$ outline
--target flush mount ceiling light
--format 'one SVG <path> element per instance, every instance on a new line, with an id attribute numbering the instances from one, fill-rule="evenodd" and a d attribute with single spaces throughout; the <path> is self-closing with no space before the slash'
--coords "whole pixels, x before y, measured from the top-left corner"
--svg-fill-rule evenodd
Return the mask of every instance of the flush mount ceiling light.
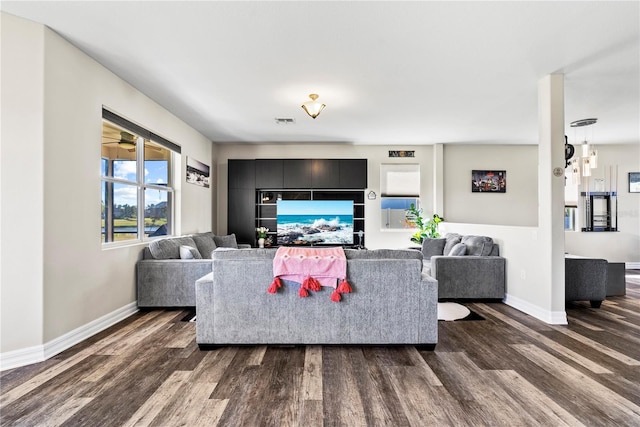
<path id="1" fill-rule="evenodd" d="M 304 103 L 301 106 L 309 116 L 315 119 L 326 106 L 326 105 L 318 101 L 317 100 L 319 96 L 318 94 L 310 94 L 309 97 L 311 100 Z"/>

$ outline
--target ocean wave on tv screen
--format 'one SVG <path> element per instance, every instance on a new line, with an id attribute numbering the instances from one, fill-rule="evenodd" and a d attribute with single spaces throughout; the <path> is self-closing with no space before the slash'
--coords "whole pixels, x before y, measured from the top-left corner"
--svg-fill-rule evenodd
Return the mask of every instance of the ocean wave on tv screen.
<path id="1" fill-rule="evenodd" d="M 278 216 L 277 233 L 277 238 L 278 244 L 303 244 L 307 243 L 340 244 L 353 244 L 353 216 L 346 216 L 327 218 L 315 216 L 292 215 L 290 216 Z"/>

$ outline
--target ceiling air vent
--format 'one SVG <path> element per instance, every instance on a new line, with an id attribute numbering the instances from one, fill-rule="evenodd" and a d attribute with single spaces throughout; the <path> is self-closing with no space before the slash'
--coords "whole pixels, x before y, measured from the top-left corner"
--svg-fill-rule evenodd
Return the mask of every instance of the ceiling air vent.
<path id="1" fill-rule="evenodd" d="M 291 118 L 280 118 L 276 117 L 274 121 L 278 124 L 295 124 L 295 119 Z"/>

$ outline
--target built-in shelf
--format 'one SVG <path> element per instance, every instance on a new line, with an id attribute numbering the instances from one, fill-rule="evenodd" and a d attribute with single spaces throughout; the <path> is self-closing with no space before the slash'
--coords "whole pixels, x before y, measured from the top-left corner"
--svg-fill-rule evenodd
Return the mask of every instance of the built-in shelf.
<path id="1" fill-rule="evenodd" d="M 585 208 L 585 226 L 581 230 L 587 232 L 613 232 L 617 231 L 617 192 L 582 192 L 581 195 L 583 199 Z"/>
<path id="2" fill-rule="evenodd" d="M 272 239 L 274 247 L 277 240 L 277 210 L 276 208 L 278 200 L 352 200 L 354 204 L 353 218 L 354 220 L 354 245 L 360 244 L 364 246 L 364 233 L 362 239 L 359 238 L 359 232 L 365 230 L 365 190 L 308 189 L 301 190 L 277 189 L 258 189 L 256 192 L 256 228 L 261 227 L 267 227 L 269 230 L 268 234 Z"/>

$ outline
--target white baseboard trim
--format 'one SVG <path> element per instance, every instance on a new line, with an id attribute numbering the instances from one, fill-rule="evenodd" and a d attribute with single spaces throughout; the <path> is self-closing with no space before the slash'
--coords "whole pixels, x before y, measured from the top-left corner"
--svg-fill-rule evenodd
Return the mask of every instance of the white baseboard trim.
<path id="1" fill-rule="evenodd" d="M 566 313 L 565 311 L 551 311 L 543 309 L 526 301 L 512 295 L 507 294 L 504 300 L 504 303 L 516 309 L 534 317 L 548 324 L 561 325 L 567 325 L 568 323 Z"/>
<path id="2" fill-rule="evenodd" d="M 640 269 L 640 262 L 626 262 L 625 265 L 625 269 Z"/>
<path id="3" fill-rule="evenodd" d="M 0 353 L 0 371 L 11 369 L 35 363 L 41 362 L 54 356 L 88 338 L 127 318 L 138 311 L 137 302 L 133 302 L 69 332 L 45 344 L 3 353 Z"/>

